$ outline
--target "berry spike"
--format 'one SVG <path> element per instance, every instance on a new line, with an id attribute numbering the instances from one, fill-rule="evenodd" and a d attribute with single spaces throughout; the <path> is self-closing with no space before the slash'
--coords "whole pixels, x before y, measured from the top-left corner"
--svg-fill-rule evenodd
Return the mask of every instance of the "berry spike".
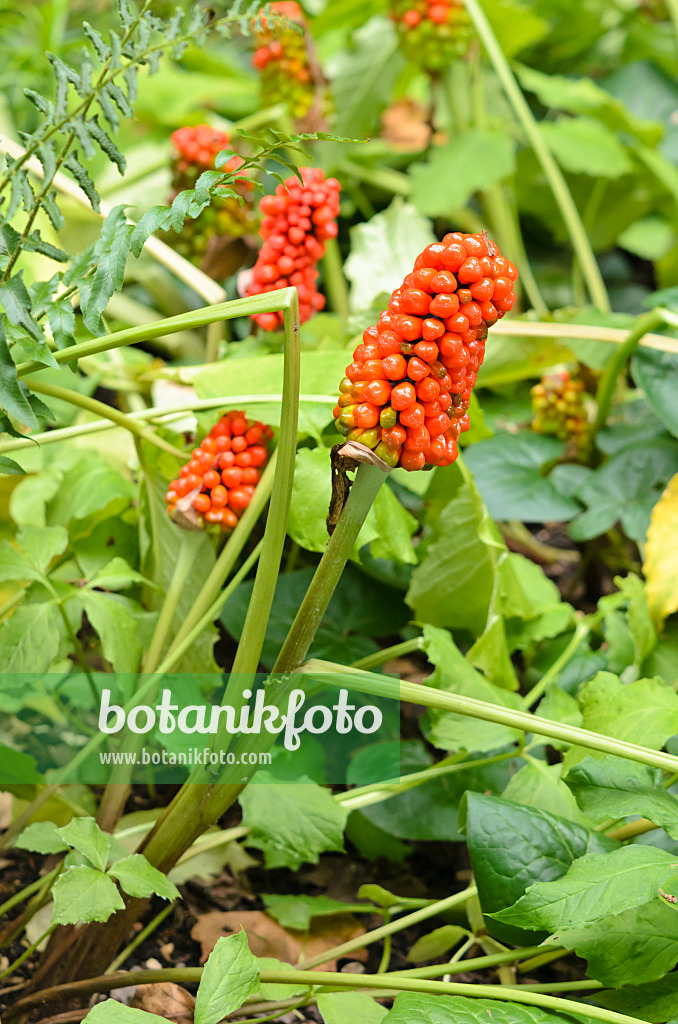
<path id="1" fill-rule="evenodd" d="M 268 15 L 261 12 L 255 23 L 255 40 L 257 47 L 252 57 L 252 64 L 260 74 L 261 104 L 265 107 L 286 103 L 297 126 L 311 131 L 323 127 L 325 113 L 329 103 L 325 80 L 315 58 L 305 18 L 300 6 L 293 0 L 279 0 L 268 5 Z"/>
<path id="2" fill-rule="evenodd" d="M 442 71 L 451 63 L 466 56 L 473 36 L 471 20 L 461 0 L 391 0 L 391 17 L 395 22 L 401 47 L 407 57 L 428 71 L 434 73 Z"/>
<path id="3" fill-rule="evenodd" d="M 339 213 L 340 183 L 334 178 L 325 179 L 324 172 L 317 168 L 300 168 L 302 180 L 293 175 L 277 186 L 275 194 L 262 197 L 259 207 L 263 216 L 260 232 L 264 242 L 258 256 L 246 294 L 255 295 L 290 286 L 296 287 L 299 295 L 300 323 L 305 322 L 316 312 L 324 308 L 325 298 L 317 289 L 317 263 L 324 253 L 326 241 L 337 236 L 336 219 Z M 272 331 L 282 325 L 282 313 L 262 313 L 251 318 L 265 330 Z"/>
<path id="4" fill-rule="evenodd" d="M 165 498 L 170 516 L 182 527 L 195 530 L 211 528 L 215 532 L 229 532 L 236 526 L 240 516 L 250 502 L 269 456 L 268 443 L 273 435 L 271 427 L 248 419 L 243 411 L 232 411 L 222 416 L 207 436 L 193 452 L 190 460 L 183 466 L 177 479 L 170 482 Z"/>
<path id="5" fill-rule="evenodd" d="M 591 398 L 587 396 L 584 382 L 577 378 L 573 378 L 566 369 L 543 376 L 540 382 L 531 389 L 533 417 L 531 427 L 535 432 L 556 437 L 566 443 L 566 455 L 585 461 L 590 454 L 592 442 L 591 427 L 587 405 L 591 405 Z"/>
<path id="6" fill-rule="evenodd" d="M 483 234 L 453 232 L 424 250 L 374 326 L 367 328 L 342 381 L 334 415 L 338 429 L 347 439 L 365 444 L 390 466 L 416 470 L 435 465 L 450 465 L 458 456 L 457 444 L 460 433 L 469 429 L 468 406 L 483 358 L 488 328 L 512 308 L 516 300 L 514 285 L 518 272 L 514 264 L 502 257 L 497 246 Z"/>

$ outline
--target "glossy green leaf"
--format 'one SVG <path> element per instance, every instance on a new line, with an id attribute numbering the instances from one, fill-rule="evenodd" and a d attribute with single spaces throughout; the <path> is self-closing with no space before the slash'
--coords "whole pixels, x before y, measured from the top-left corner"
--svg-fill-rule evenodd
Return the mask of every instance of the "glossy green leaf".
<path id="1" fill-rule="evenodd" d="M 602 993 L 597 997 L 597 1002 L 608 1009 L 631 1016 L 640 1018 L 653 1024 L 674 1020 L 678 1015 L 678 973 L 672 973 L 649 984 L 641 985 L 628 984 L 621 990 Z M 675 954 L 678 958 L 678 949 Z"/>
<path id="2" fill-rule="evenodd" d="M 638 387 L 643 389 L 648 404 L 667 429 L 678 438 L 678 410 L 676 409 L 675 396 L 678 385 L 678 354 L 643 348 L 636 353 L 631 364 L 632 375 Z"/>

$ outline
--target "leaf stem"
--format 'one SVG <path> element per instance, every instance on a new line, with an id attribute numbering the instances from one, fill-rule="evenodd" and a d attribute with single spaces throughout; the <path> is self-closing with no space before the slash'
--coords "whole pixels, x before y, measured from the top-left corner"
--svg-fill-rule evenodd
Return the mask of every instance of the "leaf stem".
<path id="1" fill-rule="evenodd" d="M 417 651 L 423 650 L 423 636 L 418 636 L 413 638 L 392 646 L 385 648 L 366 656 L 351 664 L 351 668 L 370 670 L 389 661 Z"/>
<path id="2" fill-rule="evenodd" d="M 172 901 L 165 906 L 143 929 L 138 932 L 130 942 L 112 962 L 106 972 L 106 974 L 111 974 L 117 971 L 120 967 L 129 957 L 160 925 L 176 908 L 176 901 Z"/>
<path id="3" fill-rule="evenodd" d="M 325 254 L 323 260 L 323 265 L 325 277 L 325 284 L 331 307 L 343 320 L 347 320 L 350 312 L 349 307 L 347 283 L 343 271 L 341 254 L 337 238 L 326 241 Z"/>
<path id="4" fill-rule="evenodd" d="M 592 300 L 601 311 L 610 312 L 610 304 L 605 285 L 588 237 L 564 176 L 549 147 L 512 72 L 508 61 L 478 0 L 464 0 L 465 5 L 510 103 L 541 165 L 568 230 L 576 254 L 588 285 Z"/>
<path id="5" fill-rule="evenodd" d="M 593 630 L 595 623 L 591 620 L 599 618 L 596 613 L 588 619 L 578 624 L 567 646 L 540 679 L 524 697 L 524 706 L 531 709 L 541 698 L 552 681 L 555 680 Z"/>
<path id="6" fill-rule="evenodd" d="M 610 411 L 617 380 L 624 370 L 627 362 L 638 346 L 642 338 L 648 333 L 653 331 L 664 323 L 664 318 L 659 310 L 654 310 L 640 316 L 622 344 L 613 354 L 607 363 L 598 385 L 596 394 L 597 412 L 594 428 L 594 436 L 606 424 Z"/>
<path id="7" fill-rule="evenodd" d="M 128 415 L 102 402 L 81 394 L 77 391 L 29 378 L 26 383 L 33 391 L 71 404 L 105 418 L 119 426 L 123 427 L 135 436 L 148 442 L 168 453 L 183 460 L 186 454 L 159 436 L 151 429 L 146 427 Z"/>

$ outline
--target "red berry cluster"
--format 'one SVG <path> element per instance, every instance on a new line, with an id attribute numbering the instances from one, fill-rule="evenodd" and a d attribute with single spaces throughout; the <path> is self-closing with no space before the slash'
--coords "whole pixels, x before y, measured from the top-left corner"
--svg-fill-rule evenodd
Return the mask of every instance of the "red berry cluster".
<path id="1" fill-rule="evenodd" d="M 262 105 L 268 106 L 283 102 L 287 102 L 294 120 L 302 120 L 313 105 L 315 97 L 315 86 L 308 53 L 303 12 L 295 0 L 281 0 L 270 4 L 268 16 L 260 13 L 256 34 L 258 46 L 252 58 L 252 64 L 261 74 Z M 270 15 L 297 23 L 303 30 L 299 31 L 293 27 L 272 21 Z"/>
<path id="2" fill-rule="evenodd" d="M 433 72 L 443 71 L 452 61 L 465 57 L 473 37 L 471 20 L 461 0 L 391 0 L 391 15 L 396 24 L 401 46 L 406 56 L 427 70 Z"/>
<path id="3" fill-rule="evenodd" d="M 249 504 L 268 458 L 268 442 L 273 436 L 270 426 L 248 420 L 243 411 L 234 411 L 222 416 L 198 447 L 193 450 L 191 459 L 181 470 L 178 478 L 170 483 L 165 497 L 170 515 L 174 514 L 179 502 L 184 513 L 191 508 L 197 513 L 196 519 L 199 526 L 216 525 L 222 531 L 232 530 L 237 524 L 239 517 Z"/>
<path id="4" fill-rule="evenodd" d="M 214 168 L 216 158 L 220 152 L 230 148 L 230 136 L 225 132 L 204 124 L 194 126 L 185 126 L 173 132 L 171 136 L 171 140 L 177 152 L 177 170 L 181 173 L 185 173 L 191 168 L 198 168 L 202 170 Z M 221 169 L 225 172 L 236 171 L 243 162 L 241 157 L 234 155 Z M 248 179 L 240 178 L 241 182 Z"/>
<path id="5" fill-rule="evenodd" d="M 254 295 L 295 285 L 299 296 L 300 322 L 304 322 L 325 306 L 325 298 L 317 289 L 317 263 L 324 253 L 326 240 L 336 237 L 338 231 L 336 220 L 339 213 L 340 182 L 333 178 L 325 179 L 324 172 L 317 168 L 300 168 L 302 182 L 294 175 L 277 186 L 275 194 L 264 196 L 259 203 L 263 218 L 260 231 L 263 241 L 246 295 Z M 262 313 L 252 317 L 264 330 L 272 331 L 282 324 L 282 313 Z"/>
<path id="6" fill-rule="evenodd" d="M 488 328 L 512 308 L 516 300 L 514 284 L 519 272 L 484 234 L 447 233 L 442 242 L 430 245 L 416 258 L 414 270 L 393 293 L 388 309 L 382 313 L 376 326 L 368 327 L 340 386 L 341 395 L 334 412 L 338 430 L 349 439 L 369 446 L 386 464 L 416 471 L 428 465 L 448 465 L 456 459 L 459 434 L 469 428 L 468 409 L 471 394 L 483 359 Z"/>

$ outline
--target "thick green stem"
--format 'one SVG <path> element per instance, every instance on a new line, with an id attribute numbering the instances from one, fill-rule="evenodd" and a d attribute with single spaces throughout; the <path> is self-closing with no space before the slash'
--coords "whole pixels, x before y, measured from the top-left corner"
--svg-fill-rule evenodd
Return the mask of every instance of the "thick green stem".
<path id="1" fill-rule="evenodd" d="M 389 470 L 362 462 L 358 467 L 348 499 L 281 650 L 272 671 L 277 674 L 291 672 L 305 660 L 313 639 L 321 623 L 335 589 L 352 551 L 366 517 Z"/>
<path id="2" fill-rule="evenodd" d="M 325 278 L 325 284 L 331 308 L 345 320 L 349 318 L 349 310 L 348 291 L 343 269 L 341 254 L 337 239 L 329 239 L 326 243 L 326 248 L 323 263 Z"/>
<path id="3" fill-rule="evenodd" d="M 588 285 L 592 300 L 602 312 L 610 312 L 610 304 L 605 285 L 584 226 L 565 179 L 513 74 L 508 61 L 478 0 L 464 0 L 465 5 L 511 105 L 542 167 L 567 228 L 576 254 Z"/>
<path id="4" fill-rule="evenodd" d="M 165 644 L 192 565 L 194 553 L 191 540 L 194 535 L 187 532 L 183 534 L 181 544 L 171 580 L 161 608 L 151 641 L 143 662 L 143 671 L 150 674 L 156 670 Z"/>
<path id="5" fill-rule="evenodd" d="M 613 397 L 618 378 L 623 371 L 629 359 L 637 349 L 643 336 L 659 327 L 664 323 L 664 319 L 660 311 L 655 310 L 639 317 L 634 328 L 629 332 L 625 341 L 613 354 L 607 363 L 599 383 L 596 395 L 597 413 L 594 428 L 596 434 L 606 424 L 610 411 Z"/>
<path id="6" fill-rule="evenodd" d="M 29 378 L 26 382 L 32 391 L 66 402 L 105 418 L 119 426 L 123 427 L 134 435 L 181 459 L 185 459 L 185 453 L 159 436 L 155 432 L 124 413 L 113 407 L 84 395 L 77 391 Z"/>
<path id="7" fill-rule="evenodd" d="M 437 690 L 420 684 L 394 680 L 389 677 L 358 671 L 328 662 L 311 660 L 299 671 L 311 675 L 314 680 L 365 693 L 434 708 L 504 725 L 523 731 L 564 741 L 570 744 L 617 755 L 641 763 L 675 772 L 678 768 L 678 756 L 658 751 L 573 726 L 564 725 L 539 717 L 528 712 L 509 709 L 483 701 Z"/>

